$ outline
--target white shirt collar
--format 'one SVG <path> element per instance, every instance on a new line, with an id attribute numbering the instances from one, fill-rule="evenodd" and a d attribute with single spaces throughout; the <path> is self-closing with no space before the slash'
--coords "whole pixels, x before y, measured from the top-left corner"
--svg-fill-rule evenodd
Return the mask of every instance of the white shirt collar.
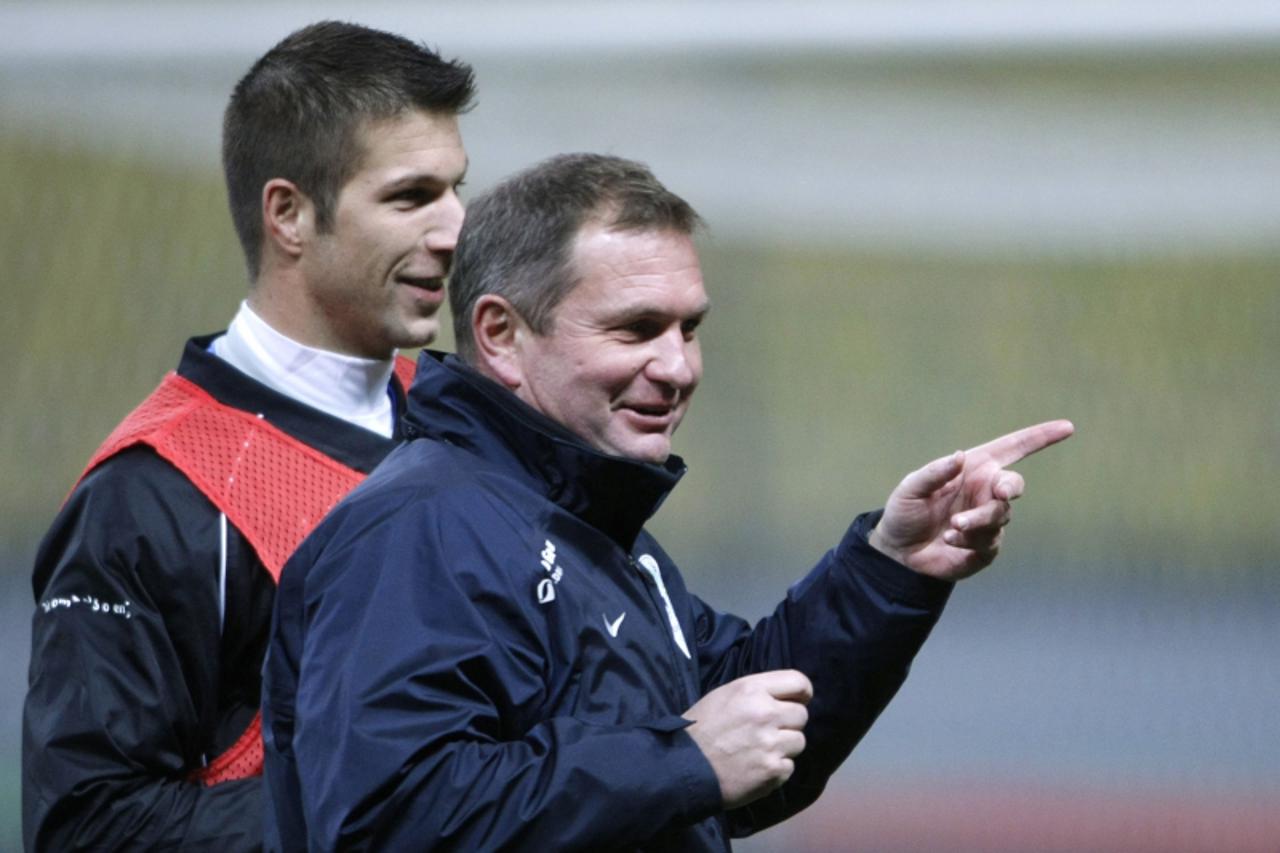
<path id="1" fill-rule="evenodd" d="M 225 333 L 211 344 L 212 352 L 242 372 L 277 391 L 307 405 L 387 437 L 393 433 L 392 404 L 388 391 L 395 360 L 366 359 L 322 350 L 301 344 L 281 334 L 255 313 L 245 300 Z"/>

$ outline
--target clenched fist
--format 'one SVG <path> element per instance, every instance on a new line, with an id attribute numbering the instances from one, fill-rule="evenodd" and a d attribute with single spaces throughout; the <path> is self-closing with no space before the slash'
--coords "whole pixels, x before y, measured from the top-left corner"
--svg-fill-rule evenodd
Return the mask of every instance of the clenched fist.
<path id="1" fill-rule="evenodd" d="M 794 771 L 794 759 L 805 747 L 804 728 L 808 719 L 807 704 L 813 696 L 812 684 L 804 674 L 795 670 L 778 670 L 742 677 L 711 691 L 682 715 L 693 722 L 687 730 L 710 763 L 718 778 L 725 809 L 743 806 L 770 793 L 786 782 Z"/>

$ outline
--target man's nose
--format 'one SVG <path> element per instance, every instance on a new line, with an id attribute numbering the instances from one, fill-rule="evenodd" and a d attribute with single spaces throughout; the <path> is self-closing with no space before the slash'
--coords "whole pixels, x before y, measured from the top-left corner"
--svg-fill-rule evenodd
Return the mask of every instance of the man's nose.
<path id="1" fill-rule="evenodd" d="M 464 207 L 461 200 L 453 189 L 449 189 L 438 201 L 439 209 L 426 234 L 427 249 L 434 252 L 454 252 L 465 214 Z"/>
<path id="2" fill-rule="evenodd" d="M 700 379 L 700 354 L 697 340 L 686 340 L 684 333 L 679 328 L 675 328 L 653 340 L 656 350 L 649 364 L 648 376 L 654 381 L 669 385 L 683 392 L 691 391 Z"/>

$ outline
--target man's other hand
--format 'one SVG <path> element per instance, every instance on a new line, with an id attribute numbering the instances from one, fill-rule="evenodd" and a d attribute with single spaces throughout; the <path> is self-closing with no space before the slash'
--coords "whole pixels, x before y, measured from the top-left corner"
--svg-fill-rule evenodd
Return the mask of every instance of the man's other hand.
<path id="1" fill-rule="evenodd" d="M 1070 436 L 1075 429 L 1069 420 L 1055 420 L 1018 430 L 977 447 L 940 458 L 907 475 L 888 497 L 884 514 L 869 540 L 873 547 L 918 572 L 946 580 L 958 580 L 979 572 L 996 558 L 1011 514 L 1010 502 L 1021 495 L 1026 487 L 1022 476 L 1006 467 Z"/>
<path id="2" fill-rule="evenodd" d="M 806 704 L 812 699 L 813 689 L 807 676 L 797 670 L 777 670 L 742 677 L 709 692 L 682 716 L 692 721 L 687 731 L 709 761 L 718 778 L 725 809 L 743 806 L 766 795 L 784 784 L 794 771 L 794 758 L 803 751 L 805 744 L 803 731 L 808 719 Z"/>

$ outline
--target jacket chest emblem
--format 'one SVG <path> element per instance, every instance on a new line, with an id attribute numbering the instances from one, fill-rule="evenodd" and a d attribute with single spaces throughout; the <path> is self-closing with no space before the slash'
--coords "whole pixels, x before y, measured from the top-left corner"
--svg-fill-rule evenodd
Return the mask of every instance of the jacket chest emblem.
<path id="1" fill-rule="evenodd" d="M 563 568 L 556 564 L 556 546 L 548 539 L 539 555 L 540 566 L 545 575 L 538 582 L 536 593 L 538 602 L 545 605 L 553 601 L 556 596 L 556 586 L 561 580 L 564 574 Z"/>
<path id="2" fill-rule="evenodd" d="M 602 619 L 604 626 L 610 637 L 616 638 L 622 623 L 626 616 L 626 611 L 623 611 L 616 619 L 610 620 L 606 614 L 602 613 Z"/>

